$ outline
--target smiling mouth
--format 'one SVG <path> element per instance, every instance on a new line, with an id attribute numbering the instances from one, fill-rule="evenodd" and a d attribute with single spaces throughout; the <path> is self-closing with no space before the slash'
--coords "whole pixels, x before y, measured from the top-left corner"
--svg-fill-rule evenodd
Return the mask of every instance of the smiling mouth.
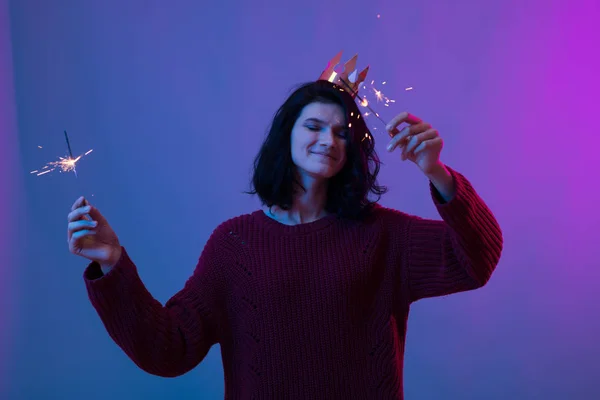
<path id="1" fill-rule="evenodd" d="M 337 160 L 334 157 L 328 154 L 323 153 L 311 152 L 314 154 L 327 158 L 334 160 Z"/>

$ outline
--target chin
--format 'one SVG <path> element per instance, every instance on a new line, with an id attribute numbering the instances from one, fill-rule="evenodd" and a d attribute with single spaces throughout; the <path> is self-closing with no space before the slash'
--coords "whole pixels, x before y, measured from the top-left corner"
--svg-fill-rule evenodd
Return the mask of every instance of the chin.
<path id="1" fill-rule="evenodd" d="M 325 180 L 333 178 L 336 174 L 333 172 L 329 173 L 325 172 L 319 172 L 321 173 L 317 173 L 311 174 L 314 178 L 321 179 Z"/>
<path id="2" fill-rule="evenodd" d="M 304 160 L 307 162 L 303 162 L 296 164 L 297 167 L 301 173 L 314 179 L 320 180 L 333 178 L 335 176 L 342 170 L 343 164 L 336 160 L 331 160 L 325 163 L 319 160 Z"/>
<path id="3" fill-rule="evenodd" d="M 340 169 L 331 167 L 324 167 L 326 168 L 320 167 L 322 168 L 316 168 L 308 169 L 307 171 L 310 175 L 314 177 L 314 178 L 329 179 L 333 177 L 339 173 Z"/>

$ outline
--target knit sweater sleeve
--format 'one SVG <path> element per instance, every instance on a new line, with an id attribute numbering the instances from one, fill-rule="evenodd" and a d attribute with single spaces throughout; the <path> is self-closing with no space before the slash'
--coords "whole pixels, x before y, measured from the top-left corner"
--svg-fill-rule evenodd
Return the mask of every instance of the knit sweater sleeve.
<path id="1" fill-rule="evenodd" d="M 446 204 L 435 187 L 430 182 L 430 189 L 434 203 L 443 221 L 411 217 L 406 232 L 405 243 L 409 243 L 406 263 L 410 302 L 425 298 L 448 295 L 454 293 L 471 290 L 484 286 L 489 280 L 499 261 L 503 247 L 503 239 L 501 230 L 497 221 L 487 206 L 464 176 L 448 167 L 456 186 L 455 196 Z"/>
<path id="2" fill-rule="evenodd" d="M 109 334 L 116 343 L 136 365 L 148 373 L 164 377 L 172 377 L 179 376 L 191 370 L 203 360 L 213 344 L 219 342 L 220 320 L 221 269 L 225 261 L 219 245 L 218 235 L 214 232 L 202 252 L 194 272 L 181 290 L 168 300 L 164 306 L 150 294 L 139 277 L 136 266 L 123 247 L 121 259 L 105 276 L 97 263 L 91 263 L 84 273 L 84 279 L 90 300 Z"/>

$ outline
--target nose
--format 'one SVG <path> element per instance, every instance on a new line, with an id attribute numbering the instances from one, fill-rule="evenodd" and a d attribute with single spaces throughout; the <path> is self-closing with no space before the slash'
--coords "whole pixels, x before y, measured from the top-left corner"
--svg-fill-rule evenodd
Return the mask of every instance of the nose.
<path id="1" fill-rule="evenodd" d="M 334 145 L 335 141 L 335 134 L 332 129 L 329 127 L 325 129 L 324 129 L 320 139 L 320 145 L 326 147 L 331 147 Z"/>

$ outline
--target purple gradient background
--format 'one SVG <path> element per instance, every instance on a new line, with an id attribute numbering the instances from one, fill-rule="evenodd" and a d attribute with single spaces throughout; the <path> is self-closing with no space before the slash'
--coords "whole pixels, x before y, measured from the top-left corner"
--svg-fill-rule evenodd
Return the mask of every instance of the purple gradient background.
<path id="1" fill-rule="evenodd" d="M 294 84 L 315 79 L 332 56 L 342 49 L 346 58 L 359 52 L 359 66 L 371 65 L 370 79 L 387 80 L 385 92 L 397 101 L 393 107 L 377 107 L 386 119 L 406 109 L 434 124 L 445 138 L 443 161 L 467 175 L 498 217 L 505 233 L 505 251 L 495 276 L 483 290 L 415 303 L 411 314 L 407 342 L 405 381 L 407 399 L 600 399 L 600 388 L 592 381 L 600 375 L 600 306 L 599 130 L 596 122 L 600 106 L 599 2 L 557 0 L 433 1 L 302 1 L 302 8 L 277 1 L 224 1 L 215 2 L 139 0 L 98 2 L 67 0 L 0 0 L 0 187 L 4 188 L 0 207 L 1 315 L 5 327 L 0 331 L 1 399 L 222 399 L 223 377 L 218 346 L 195 371 L 176 379 L 161 379 L 142 372 L 113 344 L 88 301 L 81 275 L 86 262 L 67 253 L 65 216 L 76 197 L 84 193 L 105 213 L 137 264 L 148 289 L 163 302 L 182 287 L 212 229 L 223 220 L 259 207 L 257 200 L 240 193 L 247 188 L 250 166 L 273 114 Z M 378 146 L 385 165 L 379 178 L 392 189 L 381 203 L 424 217 L 437 218 L 425 181 L 414 167 L 383 151 L 388 138 L 378 134 Z M 36 178 L 28 173 L 65 152 L 62 131 L 69 130 L 75 153 L 95 149 L 79 166 L 80 179 L 59 173 Z"/>

